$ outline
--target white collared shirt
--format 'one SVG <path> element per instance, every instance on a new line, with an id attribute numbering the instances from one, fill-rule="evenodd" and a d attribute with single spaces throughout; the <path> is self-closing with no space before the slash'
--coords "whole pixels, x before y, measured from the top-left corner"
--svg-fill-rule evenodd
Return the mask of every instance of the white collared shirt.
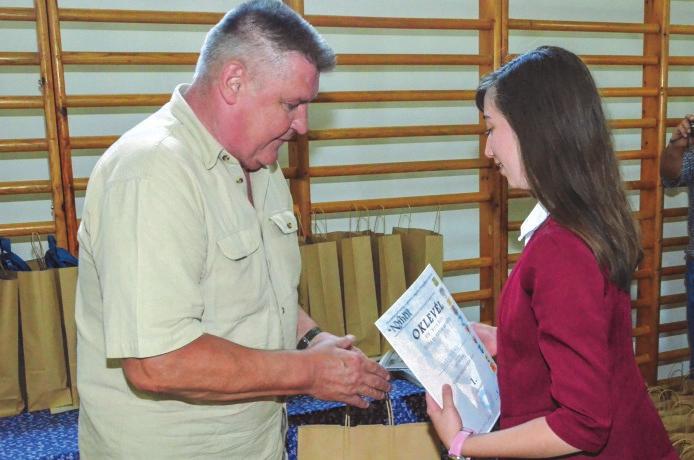
<path id="1" fill-rule="evenodd" d="M 521 225 L 520 230 L 520 234 L 517 241 L 523 241 L 525 246 L 531 238 L 535 231 L 549 216 L 548 212 L 541 203 L 538 202 L 530 213 Z"/>

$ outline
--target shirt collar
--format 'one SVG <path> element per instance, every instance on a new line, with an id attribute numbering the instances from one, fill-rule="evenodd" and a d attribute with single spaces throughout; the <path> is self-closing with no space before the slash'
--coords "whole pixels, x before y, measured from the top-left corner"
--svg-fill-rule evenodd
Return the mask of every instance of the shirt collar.
<path id="1" fill-rule="evenodd" d="M 199 156 L 206 168 L 210 169 L 215 165 L 219 158 L 225 155 L 230 156 L 229 161 L 238 162 L 233 156 L 228 154 L 218 141 L 211 134 L 198 118 L 183 96 L 190 86 L 189 84 L 180 84 L 175 88 L 170 101 L 170 109 L 173 116 L 180 122 L 183 127 L 193 138 L 198 146 L 193 153 Z"/>
<path id="2" fill-rule="evenodd" d="M 538 202 L 528 216 L 521 225 L 520 230 L 520 234 L 517 241 L 523 241 L 526 246 L 536 229 L 548 218 L 549 214 L 542 204 Z"/>

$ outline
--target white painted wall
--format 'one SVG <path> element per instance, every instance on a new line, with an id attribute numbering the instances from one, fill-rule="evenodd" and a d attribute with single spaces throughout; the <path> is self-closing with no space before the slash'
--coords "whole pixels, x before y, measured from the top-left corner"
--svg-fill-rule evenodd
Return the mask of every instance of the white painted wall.
<path id="1" fill-rule="evenodd" d="M 311 142 L 311 163 L 317 165 L 466 158 L 477 157 L 478 141 L 476 136 Z M 138 25 L 62 23 L 62 42 L 65 51 L 199 51 L 207 26 Z M 310 110 L 310 122 L 313 129 L 380 126 L 476 123 L 478 115 L 473 103 L 436 103 L 334 104 L 314 104 Z M 313 201 L 320 201 L 465 192 L 478 190 L 477 172 L 450 172 L 318 179 L 311 184 Z M 342 66 L 322 77 L 322 91 L 418 89 L 475 89 L 478 80 L 477 67 Z M 477 53 L 477 33 L 473 31 L 425 31 L 321 28 L 322 32 L 338 53 Z M 68 94 L 131 93 L 169 93 L 178 82 L 190 81 L 193 69 L 189 66 L 141 68 L 137 67 L 68 66 L 66 76 Z M 469 0 L 350 0 L 305 0 L 305 14 L 374 16 L 477 18 L 478 2 Z M 571 2 L 551 0 L 510 0 L 510 16 L 514 18 L 632 22 L 642 22 L 644 2 L 633 0 L 575 0 Z M 517 54 L 543 44 L 561 45 L 579 54 L 642 54 L 642 37 L 638 34 L 620 34 L 511 31 L 510 51 Z M 120 134 L 152 112 L 155 108 L 122 108 L 70 110 L 70 131 L 75 136 Z M 445 238 L 445 258 L 454 259 L 478 256 L 478 208 L 472 205 L 443 208 L 441 225 Z M 181 0 L 103 0 L 98 2 L 83 0 L 60 0 L 61 8 L 109 8 L 122 9 L 224 11 L 238 4 L 239 0 L 200 0 L 194 3 Z M 0 197 L 0 223 L 50 219 L 50 201 L 47 197 Z M 49 174 L 44 152 L 28 155 L 4 155 L 0 161 L 0 181 L 46 179 Z M 0 111 L 0 139 L 44 137 L 42 111 L 27 110 Z M 0 95 L 39 95 L 37 68 L 0 67 Z M 37 43 L 32 23 L 0 22 L 0 49 L 4 51 L 34 51 Z M 599 86 L 640 86 L 642 77 L 639 68 L 598 66 L 591 68 Z M 640 118 L 641 99 L 605 99 L 605 109 L 611 118 Z M 694 24 L 694 0 L 672 0 L 671 15 L 673 23 Z M 87 177 L 101 151 L 74 151 L 74 176 Z M 452 291 L 479 289 L 479 280 L 475 271 L 447 277 L 446 281 Z M 617 150 L 640 148 L 639 130 L 621 130 L 613 133 Z M 694 86 L 694 68 L 685 67 L 670 71 L 670 86 Z M 693 38 L 671 36 L 671 55 L 694 55 Z M 692 98 L 671 99 L 667 116 L 677 117 L 694 110 Z M 436 209 L 419 209 L 412 213 L 413 226 L 432 227 Z M 514 201 L 510 218 L 521 220 L 534 203 L 528 199 Z M 686 347 L 686 336 L 661 338 L 661 351 Z M 666 194 L 666 207 L 686 206 L 686 193 L 679 191 Z M 664 237 L 686 235 L 686 222 L 666 223 Z M 684 307 L 662 310 L 661 322 L 684 320 Z M 328 230 L 349 228 L 349 215 L 330 216 Z M 639 178 L 639 164 L 625 161 L 621 167 L 626 180 Z M 683 292 L 682 280 L 663 280 L 663 294 Z M 663 266 L 682 264 L 681 250 L 663 253 Z M 32 0 L 1 0 L 1 7 L 32 7 Z M 15 247 L 22 256 L 31 257 L 28 240 L 19 240 Z M 479 317 L 477 304 L 465 305 L 466 313 L 473 318 Z M 386 212 L 386 226 L 396 225 L 398 213 Z M 520 250 L 514 235 L 510 236 L 512 251 Z M 668 376 L 670 368 L 660 370 L 660 378 Z M 632 204 L 638 207 L 638 197 L 631 193 Z M 78 210 L 84 199 L 78 195 Z"/>

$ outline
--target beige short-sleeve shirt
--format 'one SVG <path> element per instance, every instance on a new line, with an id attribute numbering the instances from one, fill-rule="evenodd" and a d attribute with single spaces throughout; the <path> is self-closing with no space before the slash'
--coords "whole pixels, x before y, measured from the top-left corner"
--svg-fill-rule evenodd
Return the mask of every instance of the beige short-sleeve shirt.
<path id="1" fill-rule="evenodd" d="M 278 164 L 250 174 L 254 205 L 248 200 L 246 179 L 239 163 L 209 134 L 182 97 L 187 87 L 181 84 L 164 107 L 121 137 L 99 160 L 90 178 L 79 232 L 80 262 L 76 315 L 78 330 L 78 383 L 81 399 L 79 435 L 82 458 L 281 458 L 283 450 L 282 404 L 275 400 L 219 404 L 194 404 L 136 392 L 127 385 L 118 358 L 156 356 L 182 347 L 207 332 L 245 346 L 260 349 L 289 349 L 295 347 L 298 309 L 297 296 L 300 262 L 296 233 L 297 224 L 288 187 Z"/>

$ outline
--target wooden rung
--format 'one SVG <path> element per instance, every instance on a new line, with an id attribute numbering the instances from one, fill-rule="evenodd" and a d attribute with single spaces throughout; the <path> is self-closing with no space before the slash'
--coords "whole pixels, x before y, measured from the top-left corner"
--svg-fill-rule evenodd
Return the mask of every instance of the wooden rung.
<path id="1" fill-rule="evenodd" d="M 674 66 L 690 66 L 694 65 L 694 56 L 670 56 L 668 60 L 669 65 Z"/>
<path id="2" fill-rule="evenodd" d="M 45 151 L 48 147 L 46 139 L 4 139 L 0 141 L 0 153 L 27 152 Z"/>
<path id="3" fill-rule="evenodd" d="M 659 326 L 659 333 L 669 333 L 667 334 L 676 333 L 684 333 L 687 331 L 688 323 L 685 319 L 685 321 L 680 321 L 665 323 L 661 323 Z"/>
<path id="4" fill-rule="evenodd" d="M 114 94 L 112 95 L 75 95 L 66 97 L 66 107 L 128 107 L 151 106 L 161 106 L 170 100 L 171 94 Z"/>
<path id="5" fill-rule="evenodd" d="M 43 108 L 43 100 L 41 96 L 0 96 L 0 109 L 39 109 Z"/>
<path id="6" fill-rule="evenodd" d="M 633 299 L 631 303 L 632 310 L 633 309 L 639 309 L 650 308 L 650 303 L 645 299 Z"/>
<path id="7" fill-rule="evenodd" d="M 631 181 L 624 181 L 624 186 L 626 190 L 652 190 L 656 188 L 657 184 L 656 180 L 635 180 Z"/>
<path id="8" fill-rule="evenodd" d="M 632 23 L 610 22 L 591 22 L 569 21 L 545 20 L 513 19 L 508 19 L 508 30 L 515 30 L 557 31 L 584 32 L 599 32 L 622 33 L 656 33 L 660 31 L 659 25 L 654 23 Z"/>
<path id="9" fill-rule="evenodd" d="M 348 102 L 353 103 L 376 102 L 406 102 L 429 101 L 452 101 L 475 100 L 476 90 L 402 90 L 400 91 L 359 91 L 325 92 L 319 93 L 317 97 L 313 102 L 328 103 L 333 103 Z"/>
<path id="10" fill-rule="evenodd" d="M 645 336 L 649 334 L 650 334 L 651 330 L 650 326 L 646 325 L 641 325 L 643 326 L 638 326 L 633 328 L 632 331 L 632 337 L 636 337 Z"/>
<path id="11" fill-rule="evenodd" d="M 438 54 L 339 54 L 337 57 L 337 65 L 420 65 L 424 66 L 435 65 L 450 65 L 455 66 L 472 65 L 476 65 L 480 66 L 493 64 L 493 57 L 489 55 Z"/>
<path id="12" fill-rule="evenodd" d="M 117 140 L 119 136 L 83 136 L 79 137 L 70 137 L 70 146 L 74 149 L 106 149 L 111 145 Z"/>
<path id="13" fill-rule="evenodd" d="M 38 65 L 40 62 L 38 53 L 30 52 L 0 52 L 0 65 L 12 65 L 16 66 L 31 65 Z"/>
<path id="14" fill-rule="evenodd" d="M 197 61 L 198 53 L 164 52 L 62 52 L 62 58 L 63 64 L 70 65 L 177 65 L 194 65 Z"/>
<path id="15" fill-rule="evenodd" d="M 667 89 L 667 93 L 668 97 L 689 96 L 694 96 L 694 87 L 671 87 Z"/>
<path id="16" fill-rule="evenodd" d="M 646 353 L 636 356 L 635 355 L 635 360 L 637 364 L 637 365 L 641 365 L 646 364 L 651 362 L 651 359 L 650 354 Z"/>
<path id="17" fill-rule="evenodd" d="M 508 256 L 508 261 L 510 265 L 513 264 L 515 264 L 518 260 L 521 254 L 522 253 L 509 253 Z"/>
<path id="18" fill-rule="evenodd" d="M 659 303 L 661 306 L 666 305 L 679 304 L 686 303 L 687 297 L 686 293 L 679 294 L 675 294 L 660 296 Z"/>
<path id="19" fill-rule="evenodd" d="M 198 53 L 165 52 L 63 52 L 62 57 L 63 63 L 67 65 L 194 65 L 197 61 Z M 419 54 L 338 54 L 336 63 L 344 65 L 491 65 L 493 61 L 492 56 L 488 55 Z M 32 53 L 3 53 L 12 55 L 27 54 Z M 0 54 L 0 63 L 2 63 L 2 54 Z M 38 63 L 38 57 L 35 57 L 36 63 Z"/>
<path id="20" fill-rule="evenodd" d="M 364 164 L 329 166 L 318 166 L 309 168 L 309 175 L 312 177 L 329 177 L 363 175 L 407 173 L 441 171 L 466 170 L 487 168 L 491 168 L 491 161 L 486 159 L 450 160 L 426 161 L 410 162 L 388 163 Z"/>
<path id="21" fill-rule="evenodd" d="M 0 182 L 0 195 L 14 195 L 31 194 L 50 193 L 52 189 L 50 181 L 46 180 L 34 180 L 32 181 Z"/>
<path id="22" fill-rule="evenodd" d="M 615 65 L 657 65 L 659 61 L 659 57 L 654 55 L 652 56 L 628 55 L 580 55 L 579 58 L 587 65 L 604 65 L 608 66 Z M 517 54 L 510 54 L 505 56 L 504 62 L 507 62 L 518 56 Z"/>
<path id="23" fill-rule="evenodd" d="M 657 154 L 655 151 L 635 150 L 630 151 L 621 151 L 615 152 L 616 156 L 617 156 L 618 160 L 624 160 L 647 159 L 657 158 Z"/>
<path id="24" fill-rule="evenodd" d="M 33 8 L 0 8 L 0 21 L 35 21 L 36 17 L 35 12 Z"/>
<path id="25" fill-rule="evenodd" d="M 665 352 L 658 353 L 658 363 L 662 365 L 662 364 L 666 364 L 680 361 L 689 360 L 690 356 L 689 348 L 685 348 L 681 349 L 673 350 Z"/>
<path id="26" fill-rule="evenodd" d="M 33 233 L 44 234 L 48 234 L 55 233 L 55 223 L 51 220 L 46 222 L 30 222 L 24 223 L 0 224 L 0 236 L 5 237 L 29 236 Z"/>
<path id="27" fill-rule="evenodd" d="M 652 270 L 648 269 L 638 269 L 640 270 L 636 270 L 633 274 L 633 279 L 646 279 L 652 276 Z"/>
<path id="28" fill-rule="evenodd" d="M 310 141 L 329 140 L 352 139 L 371 139 L 380 138 L 403 137 L 440 136 L 469 135 L 481 135 L 484 131 L 484 127 L 479 125 L 427 125 L 423 126 L 407 126 L 385 127 L 353 128 L 345 128 L 318 130 L 310 130 L 307 136 Z"/>
<path id="29" fill-rule="evenodd" d="M 685 274 L 686 270 L 686 266 L 673 266 L 671 267 L 662 267 L 661 270 L 661 277 L 664 277 L 677 276 Z"/>
<path id="30" fill-rule="evenodd" d="M 532 196 L 528 190 L 516 189 L 509 189 L 507 195 L 508 199 L 513 199 L 528 198 Z"/>
<path id="31" fill-rule="evenodd" d="M 457 303 L 461 303 L 474 301 L 479 300 L 487 300 L 492 298 L 492 293 L 491 289 L 484 289 L 482 290 L 466 292 L 454 293 L 452 295 L 454 299 Z"/>
<path id="32" fill-rule="evenodd" d="M 347 212 L 357 210 L 370 210 L 393 209 L 413 207 L 439 206 L 486 202 L 492 201 L 490 194 L 486 193 L 474 192 L 476 193 L 468 193 L 436 195 L 373 199 L 326 202 L 317 202 L 311 203 L 311 212 L 316 213 L 328 213 Z"/>
<path id="33" fill-rule="evenodd" d="M 671 24 L 669 27 L 669 32 L 672 36 L 672 34 L 677 34 L 694 35 L 694 25 L 684 24 Z"/>
<path id="34" fill-rule="evenodd" d="M 675 208 L 663 208 L 662 213 L 663 218 L 676 218 L 687 217 L 688 213 L 688 207 L 679 207 Z"/>
<path id="35" fill-rule="evenodd" d="M 600 95 L 605 98 L 610 97 L 653 97 L 658 96 L 659 92 L 659 88 L 650 88 L 636 87 L 632 88 L 626 87 L 620 87 L 616 88 L 605 88 L 599 89 Z"/>
<path id="36" fill-rule="evenodd" d="M 408 29 L 437 30 L 444 30 L 448 29 L 457 30 L 491 30 L 494 24 L 493 20 L 459 19 L 431 18 L 380 17 L 344 16 L 322 15 L 307 15 L 303 17 L 311 24 L 316 27 L 334 27 L 341 28 L 345 27 L 358 28 Z"/>
<path id="37" fill-rule="evenodd" d="M 657 122 L 655 118 L 644 118 L 642 119 L 620 119 L 610 120 L 608 123 L 611 129 L 620 129 L 643 128 L 653 128 L 657 126 Z"/>
<path id="38" fill-rule="evenodd" d="M 443 269 L 444 273 L 466 270 L 483 268 L 484 267 L 492 267 L 492 257 L 482 257 L 480 258 L 469 259 L 449 260 L 443 262 Z"/>
<path id="39" fill-rule="evenodd" d="M 665 247 L 670 247 L 687 246 L 689 239 L 688 237 L 670 237 L 668 238 L 663 238 L 662 242 L 662 246 Z"/>
<path id="40" fill-rule="evenodd" d="M 160 11 L 116 10 L 112 9 L 75 9 L 61 8 L 58 13 L 59 19 L 63 21 L 86 22 L 140 23 L 157 24 L 187 24 L 214 25 L 223 17 L 224 13 L 204 12 Z"/>

